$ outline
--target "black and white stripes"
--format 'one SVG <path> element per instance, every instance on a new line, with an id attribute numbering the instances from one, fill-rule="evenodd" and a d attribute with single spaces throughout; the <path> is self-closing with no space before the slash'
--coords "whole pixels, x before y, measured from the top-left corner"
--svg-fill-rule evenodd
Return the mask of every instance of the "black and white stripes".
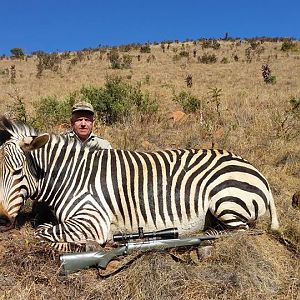
<path id="1" fill-rule="evenodd" d="M 84 243 L 88 240 L 94 240 L 102 244 L 116 231 L 133 231 L 142 226 L 147 230 L 157 230 L 169 227 L 178 227 L 182 233 L 204 229 L 206 215 L 208 211 L 229 227 L 245 227 L 269 210 L 271 214 L 271 226 L 274 230 L 279 227 L 273 198 L 267 180 L 249 162 L 227 151 L 215 150 L 171 150 L 152 152 L 138 152 L 122 150 L 101 150 L 85 147 L 64 137 L 44 135 L 24 139 L 24 132 L 32 132 L 25 125 L 11 124 L 5 127 L 2 120 L 1 130 L 6 132 L 2 140 L 5 156 L 3 167 L 3 181 L 5 196 L 1 203 L 0 214 L 14 218 L 17 212 L 10 205 L 18 198 L 19 207 L 27 197 L 46 202 L 53 210 L 60 224 L 54 225 L 43 225 L 36 231 L 39 238 L 53 242 L 69 242 Z"/>

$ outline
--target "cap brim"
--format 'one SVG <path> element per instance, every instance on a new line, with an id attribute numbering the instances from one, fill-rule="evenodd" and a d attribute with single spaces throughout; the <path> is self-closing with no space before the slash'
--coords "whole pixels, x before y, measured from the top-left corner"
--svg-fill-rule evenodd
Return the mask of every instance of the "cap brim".
<path id="1" fill-rule="evenodd" d="M 82 112 L 88 112 L 94 114 L 94 111 L 89 109 L 76 108 L 72 110 L 72 113 L 81 111 Z"/>

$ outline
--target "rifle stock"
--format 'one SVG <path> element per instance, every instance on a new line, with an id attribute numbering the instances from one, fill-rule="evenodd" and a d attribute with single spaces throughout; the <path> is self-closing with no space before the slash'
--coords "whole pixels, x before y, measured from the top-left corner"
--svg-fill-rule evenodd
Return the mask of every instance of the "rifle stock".
<path id="1" fill-rule="evenodd" d="M 89 267 L 96 266 L 103 268 L 105 268 L 110 261 L 114 258 L 121 255 L 125 253 L 126 246 L 122 246 L 117 248 L 110 251 L 97 251 L 78 253 L 67 253 L 60 256 L 61 268 L 60 273 L 63 275 L 67 275 Z"/>
<path id="2" fill-rule="evenodd" d="M 133 251 L 137 251 L 146 252 L 152 250 L 163 250 L 172 248 L 183 247 L 187 247 L 200 245 L 202 241 L 209 240 L 213 240 L 217 238 L 216 236 L 202 236 L 196 237 L 174 239 L 158 240 L 153 240 L 138 242 L 128 242 L 122 246 L 109 251 L 98 251 L 78 253 L 70 253 L 64 254 L 60 256 L 61 268 L 61 275 L 67 275 L 89 267 L 96 266 L 101 268 L 105 268 L 111 260 L 118 256 L 132 253 Z"/>

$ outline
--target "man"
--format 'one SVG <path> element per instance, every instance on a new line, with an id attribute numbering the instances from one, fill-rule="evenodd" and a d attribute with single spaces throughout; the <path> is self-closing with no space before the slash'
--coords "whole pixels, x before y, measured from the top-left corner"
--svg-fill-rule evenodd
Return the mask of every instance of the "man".
<path id="1" fill-rule="evenodd" d="M 82 101 L 75 104 L 72 108 L 71 122 L 72 130 L 66 133 L 71 139 L 77 139 L 82 143 L 86 145 L 92 146 L 96 146 L 102 149 L 111 149 L 112 147 L 110 143 L 106 140 L 98 137 L 92 132 L 94 124 L 94 111 L 93 107 L 89 102 Z"/>
<path id="2" fill-rule="evenodd" d="M 67 136 L 71 139 L 78 139 L 81 143 L 92 146 L 95 146 L 102 149 L 111 149 L 112 147 L 108 141 L 100 138 L 93 134 L 92 131 L 94 123 L 94 111 L 93 107 L 90 103 L 84 102 L 79 102 L 74 105 L 72 109 L 71 122 L 72 130 L 63 134 Z M 33 218 L 31 222 L 33 227 L 40 225 L 45 222 L 53 223 L 57 223 L 57 219 L 47 205 L 43 202 L 39 202 L 35 201 L 32 205 L 32 212 Z"/>

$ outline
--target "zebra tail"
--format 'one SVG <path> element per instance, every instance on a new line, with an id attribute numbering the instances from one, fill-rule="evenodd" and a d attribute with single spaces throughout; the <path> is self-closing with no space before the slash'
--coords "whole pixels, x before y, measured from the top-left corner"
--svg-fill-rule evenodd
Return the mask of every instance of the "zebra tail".
<path id="1" fill-rule="evenodd" d="M 270 228 L 272 231 L 277 231 L 279 228 L 279 223 L 277 213 L 273 196 L 270 189 L 270 195 L 269 210 L 271 219 L 271 223 Z"/>

